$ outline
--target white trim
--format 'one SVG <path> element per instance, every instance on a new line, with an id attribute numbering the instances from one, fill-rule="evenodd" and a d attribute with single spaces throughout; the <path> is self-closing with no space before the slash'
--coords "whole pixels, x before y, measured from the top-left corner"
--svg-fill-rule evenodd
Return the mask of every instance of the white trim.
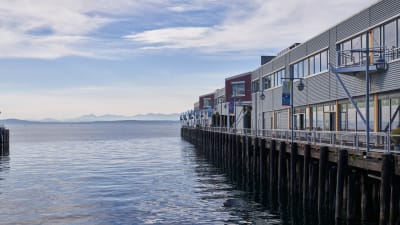
<path id="1" fill-rule="evenodd" d="M 246 82 L 244 81 L 234 81 L 236 82 L 231 82 L 232 86 L 234 84 L 241 84 Z"/>
<path id="2" fill-rule="evenodd" d="M 314 74 L 303 77 L 303 79 L 305 79 L 316 76 L 322 74 L 329 72 L 329 68 L 326 70 L 324 70 Z"/>

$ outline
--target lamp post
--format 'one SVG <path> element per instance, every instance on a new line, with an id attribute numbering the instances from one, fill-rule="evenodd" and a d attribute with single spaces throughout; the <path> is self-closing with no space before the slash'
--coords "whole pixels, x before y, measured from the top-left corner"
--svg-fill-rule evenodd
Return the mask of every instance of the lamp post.
<path id="1" fill-rule="evenodd" d="M 261 127 L 262 129 L 262 133 L 263 135 L 264 125 L 264 117 L 263 106 L 263 102 L 265 98 L 265 95 L 263 90 L 260 95 L 261 105 L 261 125 L 262 123 Z"/>
<path id="2" fill-rule="evenodd" d="M 305 86 L 303 82 L 302 83 L 303 78 L 294 78 L 294 76 L 293 71 L 292 71 L 289 78 L 281 78 L 281 79 L 290 81 L 290 98 L 291 118 L 291 139 L 291 144 L 293 144 L 294 140 L 294 107 L 293 102 L 294 98 L 293 93 L 293 83 L 296 79 L 300 80 L 298 84 L 297 83 L 297 87 L 299 91 L 303 91 Z"/>

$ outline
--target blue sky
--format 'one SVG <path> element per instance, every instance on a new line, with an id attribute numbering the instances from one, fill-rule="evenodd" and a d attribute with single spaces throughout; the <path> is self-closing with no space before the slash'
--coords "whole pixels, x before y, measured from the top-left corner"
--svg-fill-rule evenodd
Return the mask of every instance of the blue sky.
<path id="1" fill-rule="evenodd" d="M 371 4 L 377 0 L 338 0 L 334 1 L 306 0 L 238 0 L 234 1 L 220 0 L 194 0 L 190 1 L 174 0 L 34 0 L 2 0 L 0 4 L 0 97 L 0 108 L 3 118 L 37 119 L 50 118 L 63 119 L 76 117 L 85 114 L 110 114 L 131 115 L 141 113 L 169 113 L 180 112 L 192 107 L 198 96 L 224 86 L 224 78 L 256 69 L 260 62 L 260 55 L 272 55 L 296 42 L 303 42 Z"/>

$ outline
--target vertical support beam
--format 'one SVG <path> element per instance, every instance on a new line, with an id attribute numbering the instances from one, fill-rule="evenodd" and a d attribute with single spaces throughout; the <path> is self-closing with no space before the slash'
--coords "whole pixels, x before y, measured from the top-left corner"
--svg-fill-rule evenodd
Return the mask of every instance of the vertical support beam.
<path id="1" fill-rule="evenodd" d="M 259 172 L 260 188 L 259 187 L 260 197 L 261 203 L 265 203 L 266 201 L 267 184 L 266 186 L 267 179 L 266 172 L 267 172 L 266 165 L 266 141 L 263 137 L 259 139 L 260 143 L 260 152 L 259 156 L 260 160 Z"/>
<path id="2" fill-rule="evenodd" d="M 400 221 L 399 214 L 399 207 L 400 193 L 398 189 L 400 186 L 400 184 L 399 177 L 395 176 L 394 175 L 391 184 L 391 192 L 392 196 L 391 201 L 391 206 L 390 219 L 391 225 L 399 224 L 398 223 L 399 219 Z"/>
<path id="3" fill-rule="evenodd" d="M 343 193 L 346 174 L 347 168 L 347 151 L 345 150 L 340 150 L 339 152 L 338 165 L 337 171 L 336 192 L 335 215 L 335 220 L 336 224 L 341 224 L 343 220 Z"/>
<path id="4" fill-rule="evenodd" d="M 328 147 L 325 146 L 320 149 L 319 172 L 319 176 L 318 195 L 318 214 L 321 215 L 326 211 L 325 200 L 325 190 L 326 180 L 326 176 L 328 161 L 329 151 Z"/>
<path id="5" fill-rule="evenodd" d="M 378 94 L 374 94 L 373 96 L 374 102 L 374 126 L 373 128 L 374 132 L 379 132 L 379 122 L 378 124 L 379 120 L 379 103 Z"/>
<path id="6" fill-rule="evenodd" d="M 276 208 L 277 181 L 277 171 L 276 152 L 276 142 L 275 140 L 271 140 L 270 148 L 269 161 L 270 183 L 269 186 L 270 190 L 269 195 L 270 205 L 273 210 Z"/>
<path id="7" fill-rule="evenodd" d="M 290 191 L 291 199 L 293 200 L 295 196 L 296 192 L 296 170 L 296 162 L 298 155 L 298 147 L 297 143 L 292 143 L 291 146 L 290 165 Z"/>
<path id="8" fill-rule="evenodd" d="M 286 161 L 286 143 L 284 142 L 280 142 L 279 151 L 279 163 L 278 178 L 279 180 L 278 185 L 279 197 L 279 201 L 281 206 L 285 206 L 287 202 L 287 173 L 286 166 L 287 168 Z"/>
<path id="9" fill-rule="evenodd" d="M 353 224 L 355 221 L 355 202 L 356 196 L 355 183 L 356 175 L 354 171 L 349 171 L 348 177 L 347 190 L 347 223 L 349 224 Z"/>
<path id="10" fill-rule="evenodd" d="M 368 219 L 368 193 L 368 185 L 367 181 L 368 175 L 367 171 L 363 170 L 362 170 L 360 175 L 361 177 L 361 220 L 362 222 L 366 222 Z"/>
<path id="11" fill-rule="evenodd" d="M 309 187 L 309 179 L 310 163 L 311 151 L 311 147 L 310 145 L 306 145 L 304 151 L 304 167 L 303 172 L 304 170 L 303 183 L 303 207 L 306 208 L 308 204 L 307 203 L 309 199 L 310 190 Z"/>
<path id="12" fill-rule="evenodd" d="M 391 201 L 390 196 L 391 192 L 390 189 L 391 185 L 390 185 L 393 172 L 393 164 L 394 160 L 393 155 L 385 154 L 384 156 L 383 154 L 382 165 L 381 176 L 380 197 L 380 225 L 386 225 L 389 223 L 390 213 L 390 205 Z"/>

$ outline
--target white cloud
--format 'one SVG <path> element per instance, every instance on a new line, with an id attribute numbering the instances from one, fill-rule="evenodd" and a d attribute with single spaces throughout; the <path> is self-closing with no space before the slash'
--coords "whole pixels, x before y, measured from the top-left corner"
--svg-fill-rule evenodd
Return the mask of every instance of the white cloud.
<path id="1" fill-rule="evenodd" d="M 124 37 L 140 44 L 144 45 L 143 49 L 194 49 L 204 52 L 225 52 L 229 51 L 242 52 L 250 52 L 284 48 L 295 42 L 302 42 L 357 12 L 363 8 L 377 1 L 375 0 L 361 0 L 347 1 L 343 0 L 333 1 L 307 0 L 284 0 L 276 1 L 254 0 L 255 1 L 237 2 L 233 3 L 229 6 L 229 10 L 222 22 L 211 27 L 168 27 L 159 29 L 149 30 L 139 33 L 134 33 Z"/>
<path id="2" fill-rule="evenodd" d="M 258 52 L 270 49 L 281 49 L 294 42 L 303 41 L 332 25 L 377 0 L 342 0 L 330 1 L 308 0 L 283 0 L 277 1 L 267 0 L 240 0 L 236 1 L 218 0 L 195 0 L 191 1 L 161 0 L 71 0 L 64 1 L 44 0 L 1 0 L 0 5 L 0 57 L 37 58 L 46 58 L 50 59 L 66 56 L 80 56 L 104 58 L 129 54 L 136 51 L 154 49 L 194 49 L 204 52 Z M 174 26 L 164 26 L 125 36 L 121 39 L 103 39 L 92 35 L 97 31 L 105 26 L 132 16 L 139 18 L 145 14 L 160 15 L 160 23 L 153 23 L 159 26 L 169 19 L 170 13 L 176 13 L 181 14 L 182 18 L 192 21 L 190 12 L 199 11 L 212 13 L 216 9 L 224 11 L 220 20 L 210 26 L 194 25 L 187 27 L 178 24 Z M 131 40 L 136 44 L 128 47 L 125 39 Z M 151 27 L 147 22 L 143 16 L 143 23 Z"/>

